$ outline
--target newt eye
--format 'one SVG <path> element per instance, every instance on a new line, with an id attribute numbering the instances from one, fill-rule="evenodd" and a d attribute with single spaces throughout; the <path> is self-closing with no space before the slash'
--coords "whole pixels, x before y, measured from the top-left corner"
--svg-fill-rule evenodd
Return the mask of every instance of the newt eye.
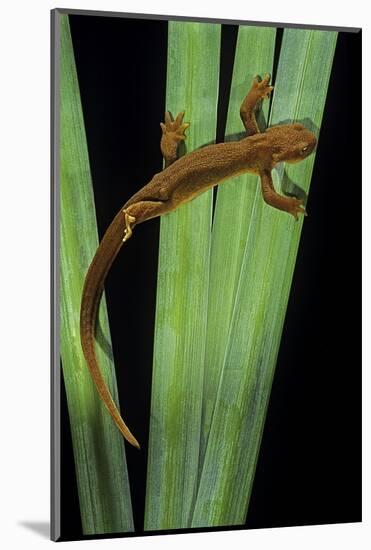
<path id="1" fill-rule="evenodd" d="M 308 150 L 308 146 L 306 146 L 302 148 L 302 153 L 306 152 Z"/>

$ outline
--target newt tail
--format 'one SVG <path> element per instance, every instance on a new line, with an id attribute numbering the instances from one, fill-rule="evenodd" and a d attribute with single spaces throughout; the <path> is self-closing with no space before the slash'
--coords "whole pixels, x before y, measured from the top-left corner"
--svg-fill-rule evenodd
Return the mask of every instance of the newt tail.
<path id="1" fill-rule="evenodd" d="M 106 384 L 99 367 L 95 350 L 94 336 L 100 300 L 102 295 L 106 276 L 123 243 L 124 227 L 124 216 L 121 209 L 108 228 L 97 250 L 86 276 L 82 294 L 80 314 L 80 335 L 82 348 L 89 371 L 100 396 L 116 425 L 126 440 L 140 450 L 140 445 L 123 420 Z"/>

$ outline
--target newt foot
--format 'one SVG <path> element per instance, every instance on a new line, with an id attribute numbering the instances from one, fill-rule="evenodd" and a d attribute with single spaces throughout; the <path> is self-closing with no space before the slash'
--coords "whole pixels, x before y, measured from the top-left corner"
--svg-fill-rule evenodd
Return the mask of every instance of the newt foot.
<path id="1" fill-rule="evenodd" d="M 303 201 L 300 199 L 294 198 L 290 198 L 287 207 L 286 211 L 290 214 L 296 219 L 294 220 L 298 220 L 298 214 L 302 214 L 307 217 L 307 213 L 305 208 L 303 205 Z"/>
<path id="2" fill-rule="evenodd" d="M 163 133 L 163 137 L 166 136 L 166 138 L 176 143 L 185 139 L 186 138 L 185 131 L 190 125 L 189 123 L 183 123 L 184 111 L 178 113 L 178 114 L 174 121 L 171 113 L 168 110 L 165 114 L 165 123 L 160 123 L 161 128 Z"/>
<path id="3" fill-rule="evenodd" d="M 273 86 L 269 85 L 271 76 L 270 74 L 266 74 L 263 79 L 259 75 L 255 76 L 254 80 L 253 81 L 253 88 L 257 94 L 258 98 L 264 99 L 265 98 L 269 98 L 270 94 L 274 88 Z"/>
<path id="4" fill-rule="evenodd" d="M 184 111 L 180 112 L 174 121 L 170 112 L 168 110 L 165 114 L 165 123 L 160 123 L 162 134 L 160 145 L 162 154 L 167 164 L 168 163 L 173 163 L 177 158 L 177 150 L 179 143 L 186 139 L 185 130 L 189 127 L 189 123 L 183 123 Z"/>
<path id="5" fill-rule="evenodd" d="M 132 235 L 132 224 L 136 222 L 136 218 L 133 216 L 131 216 L 125 209 L 122 211 L 125 217 L 125 223 L 124 236 L 122 240 L 124 242 L 126 242 Z"/>

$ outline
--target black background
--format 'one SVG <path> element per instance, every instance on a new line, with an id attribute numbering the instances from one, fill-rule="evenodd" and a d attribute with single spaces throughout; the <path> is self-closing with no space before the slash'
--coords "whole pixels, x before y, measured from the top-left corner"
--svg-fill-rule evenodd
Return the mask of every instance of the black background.
<path id="1" fill-rule="evenodd" d="M 304 224 L 264 433 L 246 525 L 255 528 L 361 521 L 361 156 L 361 32 L 339 34 L 307 208 L 309 214 Z M 86 129 L 100 238 L 120 207 L 163 166 L 159 146 L 165 102 L 167 47 L 167 21 L 158 21 L 73 15 L 70 20 Z M 117 258 L 105 284 L 120 400 L 125 408 L 125 419 L 143 446 L 141 452 L 126 444 L 126 449 L 137 535 L 142 533 L 147 451 L 159 222 L 157 218 L 140 226 Z M 61 486 L 62 540 L 83 538 L 82 534 L 65 391 L 62 385 Z M 222 25 L 221 74 L 218 113 L 217 141 L 223 140 L 237 26 Z M 278 29 L 276 54 L 278 58 L 283 29 Z"/>

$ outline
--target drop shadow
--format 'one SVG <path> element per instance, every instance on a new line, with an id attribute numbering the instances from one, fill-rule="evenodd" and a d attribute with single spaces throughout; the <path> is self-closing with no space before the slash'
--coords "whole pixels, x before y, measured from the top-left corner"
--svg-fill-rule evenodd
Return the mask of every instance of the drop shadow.
<path id="1" fill-rule="evenodd" d="M 34 532 L 43 538 L 50 539 L 50 522 L 48 521 L 21 521 L 17 524 Z"/>
<path id="2" fill-rule="evenodd" d="M 292 120 L 294 119 L 287 119 L 279 122 L 269 127 L 274 127 L 282 125 L 291 124 L 297 124 L 295 123 L 301 124 L 308 130 L 313 133 L 316 137 L 318 140 L 319 132 L 319 127 L 308 117 L 305 118 Z"/>
<path id="3" fill-rule="evenodd" d="M 178 159 L 186 154 L 187 154 L 187 146 L 184 140 L 180 142 L 178 146 Z"/>
<path id="4" fill-rule="evenodd" d="M 306 205 L 308 197 L 308 194 L 291 179 L 284 168 L 282 179 L 281 188 L 282 192 L 285 196 L 292 197 L 302 200 L 304 205 Z"/>
<path id="5" fill-rule="evenodd" d="M 258 127 L 263 134 L 267 128 L 267 120 L 265 116 L 264 112 L 262 108 L 262 102 L 255 114 L 256 120 Z M 270 105 L 271 107 L 271 103 L 270 101 Z"/>

